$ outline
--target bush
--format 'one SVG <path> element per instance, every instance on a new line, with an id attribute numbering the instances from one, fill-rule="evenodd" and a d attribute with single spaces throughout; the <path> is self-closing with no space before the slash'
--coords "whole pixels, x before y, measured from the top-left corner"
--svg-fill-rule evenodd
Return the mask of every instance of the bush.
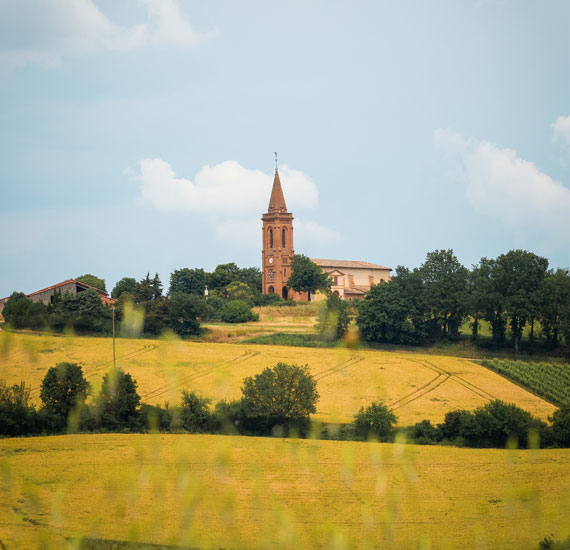
<path id="1" fill-rule="evenodd" d="M 83 374 L 82 367 L 75 363 L 63 362 L 49 369 L 42 382 L 40 397 L 43 403 L 43 409 L 42 413 L 50 429 L 58 431 L 65 428 L 69 416 L 73 409 L 78 410 L 83 404 L 87 396 L 90 386 Z"/>
<path id="2" fill-rule="evenodd" d="M 55 300 L 53 313 L 50 318 L 50 322 L 55 330 L 60 330 L 69 327 L 78 332 L 91 332 L 110 333 L 111 329 L 111 310 L 102 303 L 100 296 L 95 290 L 91 289 L 74 294 L 67 292 L 60 296 Z"/>
<path id="3" fill-rule="evenodd" d="M 552 424 L 553 439 L 555 444 L 561 447 L 570 447 L 570 404 L 555 411 L 553 415 L 549 419 Z"/>
<path id="4" fill-rule="evenodd" d="M 394 426 L 397 422 L 397 418 L 393 411 L 381 402 L 374 402 L 366 408 L 362 407 L 354 417 L 353 425 L 355 434 L 357 438 L 364 440 L 371 438 L 377 439 L 380 441 L 387 441 L 391 440 L 394 434 Z"/>
<path id="5" fill-rule="evenodd" d="M 237 323 L 253 321 L 257 321 L 259 317 L 251 311 L 251 307 L 247 302 L 240 300 L 235 300 L 227 303 L 221 308 L 220 314 L 222 321 L 229 323 Z"/>
<path id="6" fill-rule="evenodd" d="M 211 400 L 200 396 L 192 392 L 182 391 L 182 401 L 180 415 L 182 428 L 191 433 L 202 433 L 212 431 L 214 424 L 214 417 L 209 407 Z"/>
<path id="7" fill-rule="evenodd" d="M 254 306 L 270 306 L 281 305 L 284 301 L 279 295 L 275 293 L 271 294 L 263 294 L 259 293 L 254 296 L 253 300 Z"/>
<path id="8" fill-rule="evenodd" d="M 279 426 L 283 434 L 290 430 L 295 430 L 303 434 L 308 428 L 310 414 L 316 412 L 316 403 L 319 397 L 316 387 L 316 382 L 310 373 L 307 366 L 290 365 L 280 362 L 274 366 L 266 368 L 260 374 L 244 379 L 244 384 L 242 388 L 243 397 L 242 401 L 244 420 L 247 429 L 255 433 L 270 433 L 275 426 Z"/>
<path id="9" fill-rule="evenodd" d="M 2 314 L 6 322 L 17 329 L 26 328 L 36 330 L 46 327 L 48 323 L 48 309 L 46 305 L 41 302 L 34 302 L 28 299 L 25 294 L 18 292 L 14 292 L 6 303 L 3 310 Z"/>
<path id="10" fill-rule="evenodd" d="M 440 442 L 442 438 L 442 432 L 436 427 L 431 424 L 430 420 L 424 420 L 411 427 L 410 432 L 410 436 L 416 444 L 428 444 Z"/>
<path id="11" fill-rule="evenodd" d="M 319 305 L 317 329 L 322 339 L 329 342 L 342 338 L 345 334 L 350 323 L 349 303 L 343 300 L 335 294 L 330 294 L 327 298 L 326 302 Z"/>
<path id="12" fill-rule="evenodd" d="M 137 385 L 129 373 L 125 373 L 121 369 L 117 368 L 111 370 L 104 375 L 102 386 L 98 401 L 100 415 L 100 423 L 102 427 L 113 430 L 120 428 L 129 428 L 132 430 L 136 428 L 139 414 L 139 410 L 140 398 L 136 390 Z"/>
<path id="13" fill-rule="evenodd" d="M 33 433 L 37 430 L 37 418 L 35 409 L 30 403 L 30 390 L 23 381 L 19 385 L 7 386 L 4 381 L 0 381 L 0 435 L 13 436 L 25 435 Z"/>
<path id="14" fill-rule="evenodd" d="M 206 310 L 206 303 L 202 298 L 192 294 L 187 294 L 180 292 L 175 292 L 170 298 L 169 310 L 170 314 L 170 326 L 177 334 L 183 337 L 197 335 L 201 333 L 200 323 L 198 319 Z"/>
<path id="15" fill-rule="evenodd" d="M 168 431 L 176 427 L 176 420 L 178 411 L 169 407 L 167 402 L 163 407 L 156 405 L 142 404 L 140 411 L 140 423 L 143 429 L 150 431 Z"/>

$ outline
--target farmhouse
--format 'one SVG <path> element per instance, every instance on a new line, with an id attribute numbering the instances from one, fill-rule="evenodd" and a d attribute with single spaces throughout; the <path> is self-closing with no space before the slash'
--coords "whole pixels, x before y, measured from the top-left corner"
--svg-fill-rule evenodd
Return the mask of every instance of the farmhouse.
<path id="1" fill-rule="evenodd" d="M 99 295 L 104 304 L 109 305 L 117 301 L 108 296 L 107 292 L 103 291 L 85 283 L 73 279 L 69 279 L 59 283 L 26 295 L 27 298 L 35 302 L 42 302 L 47 305 L 54 303 L 54 295 L 58 292 L 62 294 L 67 293 L 76 294 L 89 289 L 95 290 Z M 10 299 L 7 297 L 0 300 L 0 316 L 5 304 Z"/>
<path id="2" fill-rule="evenodd" d="M 267 213 L 262 214 L 262 290 L 264 294 L 278 293 L 282 298 L 303 301 L 308 300 L 307 293 L 297 293 L 288 287 L 287 282 L 291 273 L 290 259 L 294 255 L 293 238 L 293 214 L 288 212 L 278 171 L 276 166 L 273 185 Z M 319 267 L 331 277 L 332 281 L 331 291 L 343 299 L 351 300 L 362 298 L 370 289 L 372 285 L 382 283 L 390 280 L 390 268 L 363 261 L 355 261 L 320 259 L 312 259 Z M 316 300 L 323 297 L 317 293 Z"/>

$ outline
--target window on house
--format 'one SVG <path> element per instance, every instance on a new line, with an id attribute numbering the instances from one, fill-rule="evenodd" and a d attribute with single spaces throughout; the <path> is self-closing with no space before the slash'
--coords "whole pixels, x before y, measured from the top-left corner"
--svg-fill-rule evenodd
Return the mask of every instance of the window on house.
<path id="1" fill-rule="evenodd" d="M 333 276 L 333 283 L 336 287 L 338 284 L 338 276 Z"/>
<path id="2" fill-rule="evenodd" d="M 273 248 L 273 231 L 270 227 L 269 232 L 269 247 L 272 248 Z"/>
<path id="3" fill-rule="evenodd" d="M 285 248 L 286 246 L 286 230 L 284 229 L 282 229 L 282 248 Z"/>

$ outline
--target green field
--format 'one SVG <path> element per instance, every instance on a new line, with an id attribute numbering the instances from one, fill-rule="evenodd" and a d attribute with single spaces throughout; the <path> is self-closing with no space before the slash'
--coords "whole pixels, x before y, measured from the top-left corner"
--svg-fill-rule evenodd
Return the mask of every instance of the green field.
<path id="1" fill-rule="evenodd" d="M 447 411 L 459 408 L 473 409 L 495 398 L 514 403 L 544 419 L 553 413 L 555 406 L 532 394 L 498 374 L 472 361 L 453 357 L 411 353 L 339 348 L 330 349 L 190 342 L 177 340 L 119 339 L 117 343 L 117 364 L 136 379 L 140 396 L 147 403 L 178 403 L 181 389 L 196 391 L 214 400 L 239 398 L 243 379 L 281 361 L 307 365 L 317 381 L 320 397 L 315 418 L 323 422 L 350 422 L 359 408 L 377 400 L 384 401 L 395 410 L 401 426 L 411 425 L 423 419 L 441 423 Z M 10 384 L 24 381 L 31 386 L 33 400 L 38 404 L 40 384 L 48 368 L 63 360 L 82 363 L 87 378 L 97 388 L 103 375 L 112 365 L 112 340 L 107 338 L 73 337 L 3 333 L 0 337 L 1 378 Z"/>
<path id="2" fill-rule="evenodd" d="M 0 537 L 6 549 L 65 549 L 65 538 L 82 535 L 98 538 L 178 545 L 206 549 L 328 548 L 333 549 L 365 548 L 534 549 L 546 534 L 561 538 L 570 533 L 570 450 L 510 451 L 389 444 L 197 435 L 169 435 L 104 434 L 0 440 L 0 465 L 3 485 L 0 500 Z"/>

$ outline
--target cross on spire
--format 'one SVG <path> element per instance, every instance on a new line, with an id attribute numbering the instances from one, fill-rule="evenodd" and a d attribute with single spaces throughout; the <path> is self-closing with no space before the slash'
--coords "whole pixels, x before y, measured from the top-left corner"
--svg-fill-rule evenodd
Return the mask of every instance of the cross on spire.
<path id="1" fill-rule="evenodd" d="M 275 169 L 277 172 L 278 168 L 278 156 L 277 152 L 274 153 L 275 157 Z"/>

